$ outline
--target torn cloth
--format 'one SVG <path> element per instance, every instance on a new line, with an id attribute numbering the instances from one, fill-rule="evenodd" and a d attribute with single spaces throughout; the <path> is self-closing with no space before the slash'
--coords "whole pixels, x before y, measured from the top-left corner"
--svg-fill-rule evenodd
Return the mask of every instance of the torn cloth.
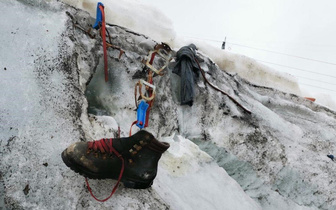
<path id="1" fill-rule="evenodd" d="M 174 68 L 173 72 L 181 77 L 181 105 L 187 105 L 191 106 L 193 105 L 194 95 L 194 84 L 196 80 L 199 76 L 199 68 L 195 60 L 196 58 L 196 47 L 194 44 L 190 44 L 190 45 L 182 47 L 177 53 L 176 55 L 176 59 L 177 63 Z"/>

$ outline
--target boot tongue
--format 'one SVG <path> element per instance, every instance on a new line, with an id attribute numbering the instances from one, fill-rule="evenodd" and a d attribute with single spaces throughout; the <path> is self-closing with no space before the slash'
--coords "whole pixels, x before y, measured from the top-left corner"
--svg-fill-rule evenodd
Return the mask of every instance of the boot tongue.
<path id="1" fill-rule="evenodd" d="M 116 150 L 122 154 L 126 154 L 128 153 L 130 149 L 135 149 L 140 146 L 143 147 L 151 142 L 152 140 L 156 140 L 153 135 L 148 132 L 144 130 L 140 130 L 140 131 L 130 137 L 121 138 L 117 138 L 113 139 L 113 146 Z"/>
<path id="2" fill-rule="evenodd" d="M 148 147 L 153 150 L 158 152 L 161 153 L 165 152 L 170 146 L 170 144 L 166 142 L 161 142 L 156 139 L 152 134 L 144 130 L 142 130 L 139 132 L 137 133 L 143 132 L 140 134 L 144 137 L 144 141 L 146 141 L 146 143 L 149 143 Z"/>
<path id="3" fill-rule="evenodd" d="M 148 146 L 148 148 L 159 153 L 162 153 L 166 151 L 170 146 L 170 144 L 166 142 L 159 142 L 158 140 L 154 139 L 153 142 L 152 140 Z"/>
<path id="4" fill-rule="evenodd" d="M 144 130 L 140 130 L 140 131 L 130 137 L 126 138 L 114 139 L 113 142 L 113 146 L 116 150 L 122 154 L 128 154 L 131 149 L 136 151 L 138 147 L 147 147 L 147 146 L 152 150 L 157 152 L 162 153 L 168 149 L 170 145 L 168 143 L 164 142 L 160 142 L 150 133 Z"/>
<path id="5" fill-rule="evenodd" d="M 159 153 L 163 153 L 164 152 L 170 147 L 169 143 L 165 142 L 160 142 L 150 133 L 144 130 L 141 130 L 138 132 L 130 138 L 134 138 L 133 142 L 134 140 L 135 145 L 132 146 L 135 148 L 139 146 L 143 146 L 148 144 L 148 148 Z"/>

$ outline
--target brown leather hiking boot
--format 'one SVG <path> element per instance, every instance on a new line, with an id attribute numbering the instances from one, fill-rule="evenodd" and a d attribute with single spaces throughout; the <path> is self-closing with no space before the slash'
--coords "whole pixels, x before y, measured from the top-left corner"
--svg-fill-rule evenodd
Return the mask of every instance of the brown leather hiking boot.
<path id="1" fill-rule="evenodd" d="M 105 139 L 89 142 L 78 142 L 71 145 L 62 152 L 62 159 L 66 165 L 76 172 L 86 177 L 93 179 L 115 179 L 117 180 L 122 169 L 122 158 L 124 162 L 124 171 L 121 180 L 124 184 L 124 186 L 130 188 L 143 189 L 151 186 L 155 177 L 156 178 L 158 162 L 163 152 L 164 152 L 171 146 L 165 142 L 160 142 L 153 137 L 155 136 L 144 130 L 142 130 L 128 138 Z"/>

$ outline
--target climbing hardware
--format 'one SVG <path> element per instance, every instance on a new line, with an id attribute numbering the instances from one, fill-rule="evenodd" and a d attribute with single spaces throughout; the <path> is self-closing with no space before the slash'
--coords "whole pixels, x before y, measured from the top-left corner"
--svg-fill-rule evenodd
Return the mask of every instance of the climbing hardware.
<path id="1" fill-rule="evenodd" d="M 156 87 L 148 82 L 147 82 L 142 79 L 141 79 L 136 83 L 135 88 L 135 103 L 137 107 L 137 92 L 139 92 L 141 99 L 146 101 L 149 102 L 153 100 L 155 96 L 155 91 Z M 142 91 L 142 86 L 145 86 L 146 91 L 150 90 L 151 92 L 151 96 L 145 96 L 145 95 Z"/>
<path id="2" fill-rule="evenodd" d="M 172 51 L 168 44 L 163 43 L 159 45 L 156 45 L 154 49 L 154 50 L 149 52 L 149 55 L 147 60 L 145 64 L 146 64 L 147 68 L 159 75 L 162 76 L 163 74 L 163 72 L 162 71 L 167 67 L 169 63 L 172 59 Z M 152 63 L 153 63 L 154 57 L 157 55 L 164 59 L 165 61 L 164 65 L 160 68 L 158 69 L 154 67 Z"/>
<path id="3" fill-rule="evenodd" d="M 105 19 L 104 6 L 100 1 L 97 5 L 97 8 L 96 21 L 93 27 L 93 28 L 97 29 L 101 29 L 100 31 L 103 42 L 103 46 L 104 62 L 104 66 L 105 82 L 109 81 L 108 80 L 108 70 L 107 53 L 106 34 L 106 28 Z"/>
<path id="4" fill-rule="evenodd" d="M 104 70 L 105 80 L 107 83 L 108 79 L 108 64 L 107 49 L 110 48 L 116 49 L 120 51 L 119 56 L 119 60 L 125 51 L 123 50 L 119 47 L 112 44 L 112 40 L 108 30 L 106 28 L 105 16 L 104 9 L 104 5 L 100 2 L 99 1 L 97 5 L 96 20 L 92 28 L 99 30 L 100 36 L 101 34 L 103 48 L 104 62 Z M 65 13 L 71 18 L 71 19 L 73 23 L 73 26 L 86 33 L 91 39 L 95 39 L 96 38 L 95 34 L 91 34 L 91 27 L 87 30 L 86 30 L 80 25 L 79 25 L 77 20 L 68 12 Z M 109 40 L 109 43 L 106 39 L 107 36 Z"/>
<path id="5" fill-rule="evenodd" d="M 135 104 L 137 108 L 137 117 L 137 121 L 133 122 L 130 131 L 130 136 L 131 134 L 132 126 L 135 124 L 141 129 L 149 126 L 149 118 L 150 110 L 153 105 L 156 93 L 156 88 L 153 83 L 153 74 L 156 74 L 160 76 L 164 75 L 163 71 L 168 65 L 172 58 L 173 53 L 169 45 L 165 43 L 161 43 L 154 46 L 153 50 L 149 51 L 148 55 L 146 59 L 143 63 L 145 64 L 145 68 L 147 71 L 147 81 L 141 80 L 138 81 L 135 86 Z M 163 65 L 159 67 L 154 66 L 154 60 L 156 56 L 163 60 Z M 142 92 L 142 86 L 145 86 L 145 93 Z M 137 98 L 137 92 L 139 92 L 140 98 Z M 138 100 L 141 100 L 140 104 L 138 106 Z M 143 117 L 145 119 L 143 122 Z M 139 122 L 140 118 L 142 120 Z M 142 111 L 138 111 L 139 109 Z M 146 113 L 142 112 L 146 111 Z M 146 109 L 143 108 L 146 107 Z"/>

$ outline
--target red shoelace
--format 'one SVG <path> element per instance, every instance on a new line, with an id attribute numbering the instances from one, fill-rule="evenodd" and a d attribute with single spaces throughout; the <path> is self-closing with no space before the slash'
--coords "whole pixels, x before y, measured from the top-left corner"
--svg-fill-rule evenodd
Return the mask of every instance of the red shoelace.
<path id="1" fill-rule="evenodd" d="M 91 150 L 97 151 L 98 149 L 103 153 L 113 153 L 121 160 L 122 164 L 121 170 L 119 175 L 118 180 L 113 189 L 111 193 L 107 198 L 103 199 L 99 199 L 95 196 L 93 194 L 92 189 L 91 189 L 87 178 L 85 178 L 86 183 L 89 191 L 92 197 L 96 200 L 100 202 L 104 202 L 111 198 L 112 196 L 115 192 L 121 180 L 124 170 L 124 160 L 120 153 L 113 148 L 113 140 L 112 138 L 110 139 L 103 139 L 95 141 L 89 142 L 88 143 L 88 149 Z"/>
<path id="2" fill-rule="evenodd" d="M 110 139 L 104 139 L 88 142 L 88 149 L 91 150 L 97 151 L 97 149 L 99 149 L 101 153 L 112 153 L 112 152 L 118 156 L 119 156 L 119 153 L 115 150 L 114 149 L 112 145 L 113 140 L 112 138 Z"/>

